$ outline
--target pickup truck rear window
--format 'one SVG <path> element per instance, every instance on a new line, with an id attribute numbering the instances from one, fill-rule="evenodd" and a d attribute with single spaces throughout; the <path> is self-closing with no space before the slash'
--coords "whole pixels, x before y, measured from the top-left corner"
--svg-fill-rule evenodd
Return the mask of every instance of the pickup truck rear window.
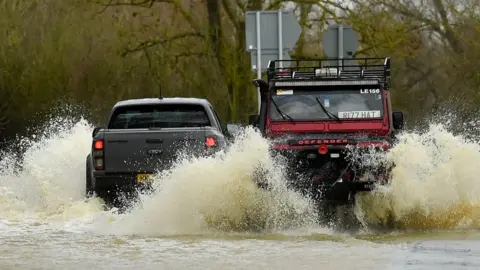
<path id="1" fill-rule="evenodd" d="M 198 127 L 211 126 L 209 118 L 203 106 L 191 104 L 167 104 L 163 105 L 148 105 L 126 106 L 117 108 L 112 115 L 109 125 L 109 129 L 130 129 L 153 128 L 171 128 L 194 127 Z"/>

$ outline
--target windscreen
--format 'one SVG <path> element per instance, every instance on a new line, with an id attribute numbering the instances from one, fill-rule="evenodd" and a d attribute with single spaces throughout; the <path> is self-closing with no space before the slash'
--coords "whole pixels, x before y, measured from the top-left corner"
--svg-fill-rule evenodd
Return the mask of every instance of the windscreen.
<path id="1" fill-rule="evenodd" d="M 363 119 L 382 118 L 384 111 L 382 95 L 381 89 L 376 88 L 371 89 L 336 90 L 328 91 L 314 91 L 278 90 L 276 95 L 272 95 L 273 102 L 270 102 L 270 107 L 269 112 L 271 120 L 285 120 L 278 110 L 285 114 L 292 120 L 309 120 L 352 119 Z M 273 103 L 277 105 L 278 109 L 276 107 Z"/>
<path id="2" fill-rule="evenodd" d="M 210 122 L 207 114 L 203 106 L 192 104 L 161 104 L 159 105 L 142 105 L 121 107 L 117 108 L 112 116 L 109 126 L 110 129 L 128 129 L 151 128 L 171 128 L 194 127 L 199 127 L 210 126 Z"/>

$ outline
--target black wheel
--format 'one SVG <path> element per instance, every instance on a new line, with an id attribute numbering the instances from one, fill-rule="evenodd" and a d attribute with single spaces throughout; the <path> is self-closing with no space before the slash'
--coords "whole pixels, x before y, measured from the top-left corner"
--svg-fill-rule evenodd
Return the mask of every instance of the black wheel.
<path id="1" fill-rule="evenodd" d="M 90 154 L 86 159 L 86 175 L 85 179 L 86 187 L 86 197 L 88 198 L 94 195 L 94 190 L 92 182 L 91 170 L 90 159 Z"/>
<path id="2" fill-rule="evenodd" d="M 341 204 L 336 206 L 335 213 L 335 229 L 341 232 L 356 233 L 362 226 L 355 214 L 354 208 L 354 204 Z"/>
<path id="3" fill-rule="evenodd" d="M 332 228 L 336 231 L 341 232 L 348 232 L 352 233 L 356 232 L 360 229 L 361 225 L 354 212 L 354 205 L 350 203 L 345 202 L 329 201 L 320 201 L 318 204 L 318 208 L 320 216 L 320 225 L 326 226 Z"/>
<path id="4" fill-rule="evenodd" d="M 330 227 L 334 225 L 335 219 L 334 220 L 335 212 L 335 207 L 328 203 L 329 202 L 322 201 L 318 201 L 317 204 L 319 216 L 319 222 L 321 226 L 325 226 Z"/>

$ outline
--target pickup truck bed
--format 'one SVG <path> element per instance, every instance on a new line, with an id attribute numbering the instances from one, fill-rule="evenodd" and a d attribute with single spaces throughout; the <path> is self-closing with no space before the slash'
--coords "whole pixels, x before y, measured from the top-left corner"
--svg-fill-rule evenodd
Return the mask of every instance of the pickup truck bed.
<path id="1" fill-rule="evenodd" d="M 192 155 L 205 155 L 211 154 L 226 144 L 225 137 L 218 117 L 210 103 L 204 99 L 186 98 L 165 98 L 161 99 L 142 99 L 122 101 L 114 106 L 107 122 L 107 128 L 96 128 L 92 135 L 92 152 L 87 156 L 86 165 L 86 183 L 87 195 L 94 193 L 100 196 L 112 190 L 135 187 L 150 181 L 149 176 L 159 171 L 169 169 L 173 162 L 183 154 Z"/>

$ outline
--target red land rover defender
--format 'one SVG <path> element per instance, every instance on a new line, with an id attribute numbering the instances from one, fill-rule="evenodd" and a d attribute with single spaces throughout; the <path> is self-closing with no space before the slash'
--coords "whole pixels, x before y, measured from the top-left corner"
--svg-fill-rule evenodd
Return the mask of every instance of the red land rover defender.
<path id="1" fill-rule="evenodd" d="M 395 132 L 403 128 L 403 112 L 392 112 L 389 89 L 390 71 L 390 58 L 381 58 L 329 59 L 309 60 L 284 60 L 270 61 L 268 69 L 268 80 L 254 80 L 254 84 L 261 89 L 260 114 L 250 116 L 249 124 L 258 128 L 263 135 L 274 142 L 272 151 L 285 157 L 288 161 L 287 172 L 290 185 L 317 199 L 341 203 L 351 202 L 357 192 L 371 191 L 374 183 L 387 181 L 388 166 L 368 166 L 362 161 L 372 149 L 383 151 L 391 147 Z M 279 63 L 290 67 L 279 68 Z"/>

